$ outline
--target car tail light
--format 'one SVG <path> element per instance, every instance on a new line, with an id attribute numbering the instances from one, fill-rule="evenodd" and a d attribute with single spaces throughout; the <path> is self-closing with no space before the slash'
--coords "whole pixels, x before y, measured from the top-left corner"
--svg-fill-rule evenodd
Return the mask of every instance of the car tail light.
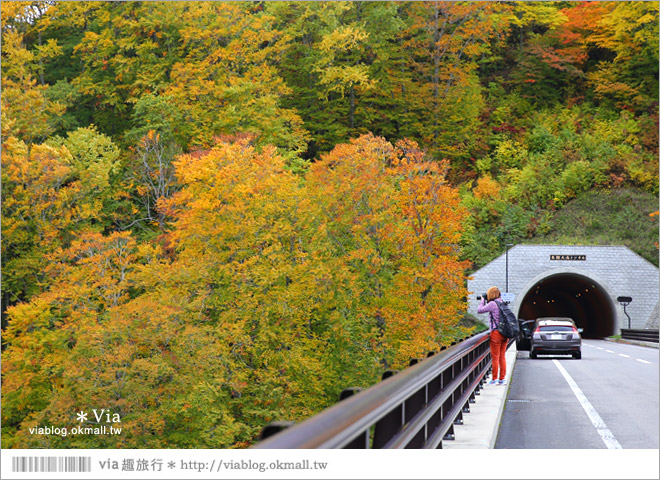
<path id="1" fill-rule="evenodd" d="M 535 334 L 537 333 L 541 333 L 540 325 L 539 328 L 538 326 L 534 332 Z"/>
<path id="2" fill-rule="evenodd" d="M 573 325 L 572 328 L 573 333 L 578 333 L 578 331 L 576 327 L 576 326 Z"/>

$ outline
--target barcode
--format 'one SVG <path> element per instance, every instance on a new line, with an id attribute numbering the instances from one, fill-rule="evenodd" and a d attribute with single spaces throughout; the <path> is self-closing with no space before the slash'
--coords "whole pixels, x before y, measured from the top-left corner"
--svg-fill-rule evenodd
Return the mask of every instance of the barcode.
<path id="1" fill-rule="evenodd" d="M 43 456 L 23 456 L 12 458 L 12 472 L 91 472 L 91 457 L 65 457 Z"/>

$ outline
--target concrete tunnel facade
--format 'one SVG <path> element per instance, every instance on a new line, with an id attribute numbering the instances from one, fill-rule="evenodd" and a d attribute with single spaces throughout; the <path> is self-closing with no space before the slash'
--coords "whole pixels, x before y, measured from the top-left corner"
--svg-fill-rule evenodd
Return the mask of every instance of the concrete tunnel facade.
<path id="1" fill-rule="evenodd" d="M 488 325 L 488 316 L 476 312 L 479 301 L 475 299 L 493 285 L 497 286 L 502 292 L 506 291 L 508 270 L 508 292 L 513 294 L 514 298 L 510 305 L 519 319 L 532 319 L 547 316 L 561 316 L 573 318 L 579 328 L 583 328 L 583 338 L 602 338 L 619 333 L 621 328 L 628 328 L 628 318 L 617 300 L 618 296 L 630 296 L 633 300 L 626 308 L 631 328 L 658 328 L 659 269 L 624 246 L 528 245 L 516 245 L 508 251 L 508 269 L 507 264 L 507 254 L 503 254 L 473 274 L 468 280 L 468 311 Z"/>

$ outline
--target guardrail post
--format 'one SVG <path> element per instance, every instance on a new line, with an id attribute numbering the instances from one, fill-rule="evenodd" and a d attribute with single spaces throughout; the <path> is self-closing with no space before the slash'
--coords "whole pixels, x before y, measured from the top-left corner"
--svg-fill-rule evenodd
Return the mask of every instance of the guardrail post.
<path id="1" fill-rule="evenodd" d="M 445 415 L 452 410 L 453 404 L 454 395 L 450 394 L 444 403 L 441 409 L 442 413 L 442 419 L 444 420 Z M 443 388 L 450 383 L 453 376 L 453 367 L 451 367 L 442 372 L 442 388 Z M 449 429 L 443 438 L 445 440 L 452 440 L 455 438 L 454 436 L 453 425 Z"/>
<path id="2" fill-rule="evenodd" d="M 291 421 L 277 421 L 269 424 L 264 427 L 261 432 L 259 438 L 261 440 L 263 440 L 278 433 L 283 430 L 295 424 L 295 422 Z"/>
<path id="3" fill-rule="evenodd" d="M 374 431 L 373 448 L 381 448 L 397 433 L 398 433 L 403 425 L 404 413 L 404 405 L 401 405 L 394 409 L 375 424 Z"/>
<path id="4" fill-rule="evenodd" d="M 345 389 L 341 392 L 339 397 L 339 401 L 341 401 L 353 395 L 362 391 L 362 388 L 358 387 L 350 387 Z"/>
<path id="5" fill-rule="evenodd" d="M 358 435 L 346 445 L 342 448 L 347 449 L 369 449 L 369 428 L 366 431 Z M 340 401 L 344 400 L 362 391 L 362 388 L 356 387 L 351 387 L 343 390 L 340 394 Z"/>
<path id="6" fill-rule="evenodd" d="M 431 402 L 441 393 L 442 389 L 442 375 L 440 374 L 430 382 L 427 386 L 427 403 Z M 435 431 L 437 427 L 441 424 L 442 420 L 442 407 L 433 414 L 429 420 L 426 425 L 427 438 L 431 433 Z"/>
<path id="7" fill-rule="evenodd" d="M 460 410 L 456 418 L 453 422 L 454 425 L 463 425 L 462 410 Z"/>
<path id="8" fill-rule="evenodd" d="M 473 395 L 480 395 L 484 382 L 485 376 L 481 376 L 479 381 L 474 391 Z M 483 345 L 480 345 L 475 351 L 475 359 L 483 353 Z M 485 365 L 486 359 L 484 358 L 479 362 L 477 371 L 478 369 L 479 373 L 484 365 Z"/>
<path id="9" fill-rule="evenodd" d="M 398 373 L 398 370 L 387 370 L 382 374 L 381 379 L 382 380 L 384 380 Z"/>
<path id="10" fill-rule="evenodd" d="M 425 385 L 409 398 L 404 404 L 404 424 L 409 422 L 417 413 L 423 409 L 427 402 L 427 388 Z M 408 444 L 407 448 L 420 448 L 424 445 L 426 438 L 426 429 L 422 429 L 416 437 Z"/>
<path id="11" fill-rule="evenodd" d="M 404 406 L 402 405 L 392 411 L 376 423 L 374 427 L 373 446 L 374 449 L 383 447 L 402 427 L 404 417 L 403 412 Z M 382 375 L 382 381 L 398 373 L 398 370 L 386 370 Z"/>

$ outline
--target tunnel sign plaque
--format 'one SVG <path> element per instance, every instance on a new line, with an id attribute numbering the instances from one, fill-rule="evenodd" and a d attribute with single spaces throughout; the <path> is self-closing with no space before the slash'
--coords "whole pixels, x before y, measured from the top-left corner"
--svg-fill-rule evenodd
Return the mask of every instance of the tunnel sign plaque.
<path id="1" fill-rule="evenodd" d="M 550 260 L 562 260 L 581 261 L 586 261 L 586 255 L 550 255 Z"/>

